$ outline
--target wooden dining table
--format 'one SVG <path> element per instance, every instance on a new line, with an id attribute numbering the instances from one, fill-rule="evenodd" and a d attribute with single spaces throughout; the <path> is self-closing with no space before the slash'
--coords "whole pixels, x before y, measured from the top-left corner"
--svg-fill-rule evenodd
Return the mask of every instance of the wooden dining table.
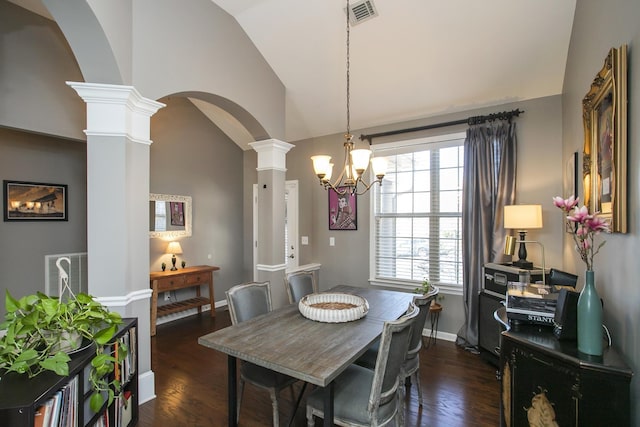
<path id="1" fill-rule="evenodd" d="M 324 426 L 333 426 L 333 380 L 366 351 L 381 335 L 384 321 L 395 320 L 405 313 L 415 294 L 401 292 L 340 285 L 326 291 L 354 294 L 365 298 L 369 305 L 369 310 L 365 317 L 355 321 L 340 323 L 323 323 L 307 319 L 301 315 L 296 304 L 289 305 L 249 320 L 200 337 L 198 344 L 228 354 L 228 426 L 237 426 L 237 358 L 290 376 L 323 388 L 324 398 Z"/>

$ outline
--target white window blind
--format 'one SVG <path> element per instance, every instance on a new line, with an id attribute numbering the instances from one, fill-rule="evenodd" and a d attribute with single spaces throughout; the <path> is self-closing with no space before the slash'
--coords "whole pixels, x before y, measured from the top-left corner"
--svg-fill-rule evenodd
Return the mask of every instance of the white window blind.
<path id="1" fill-rule="evenodd" d="M 396 283 L 419 283 L 427 277 L 431 283 L 459 288 L 462 283 L 461 223 L 464 134 L 458 134 L 404 143 L 387 144 L 374 146 L 375 156 L 387 158 L 388 168 L 382 186 L 376 187 L 373 199 L 373 232 L 374 236 L 373 259 L 373 276 L 376 281 Z"/>

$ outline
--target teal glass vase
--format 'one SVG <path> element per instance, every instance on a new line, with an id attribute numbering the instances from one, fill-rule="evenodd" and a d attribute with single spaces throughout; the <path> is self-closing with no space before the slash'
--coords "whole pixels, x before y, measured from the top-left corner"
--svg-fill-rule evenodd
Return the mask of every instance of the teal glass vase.
<path id="1" fill-rule="evenodd" d="M 602 356 L 603 352 L 602 311 L 602 304 L 595 287 L 594 272 L 591 270 L 586 270 L 585 283 L 578 300 L 577 315 L 578 350 L 583 353 L 594 356 Z"/>

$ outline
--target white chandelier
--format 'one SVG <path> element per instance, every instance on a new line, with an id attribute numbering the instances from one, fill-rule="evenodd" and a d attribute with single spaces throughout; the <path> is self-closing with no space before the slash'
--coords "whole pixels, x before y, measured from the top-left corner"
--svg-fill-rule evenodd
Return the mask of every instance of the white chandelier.
<path id="1" fill-rule="evenodd" d="M 349 13 L 350 14 L 349 0 L 347 0 L 346 39 L 346 96 L 347 128 L 344 138 L 344 166 L 335 181 L 331 182 L 334 163 L 331 163 L 331 156 L 325 155 L 318 155 L 312 156 L 314 170 L 319 179 L 322 186 L 326 189 L 332 189 L 341 195 L 348 193 L 360 195 L 366 193 L 377 181 L 380 185 L 386 171 L 386 159 L 372 157 L 372 151 L 368 149 L 356 149 L 350 129 L 350 31 Z M 364 181 L 363 177 L 368 167 L 370 162 L 376 179 L 369 184 Z"/>

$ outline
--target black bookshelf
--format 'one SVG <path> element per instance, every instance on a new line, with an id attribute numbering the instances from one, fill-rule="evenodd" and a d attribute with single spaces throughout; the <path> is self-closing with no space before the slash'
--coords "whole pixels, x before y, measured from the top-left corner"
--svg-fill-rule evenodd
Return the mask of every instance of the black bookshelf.
<path id="1" fill-rule="evenodd" d="M 109 347 L 109 351 L 114 351 L 116 341 L 128 340 L 130 347 L 129 351 L 133 358 L 129 361 L 131 374 L 128 378 L 122 378 L 122 392 L 130 396 L 127 416 L 131 420 L 124 425 L 116 423 L 116 412 L 121 399 L 116 399 L 108 408 L 106 403 L 98 413 L 92 413 L 89 407 L 89 399 L 92 391 L 89 385 L 88 377 L 91 360 L 95 354 L 95 347 L 89 347 L 73 354 L 69 363 L 69 376 L 63 377 L 49 371 L 44 372 L 32 378 L 12 372 L 0 376 L 0 419 L 3 425 L 15 427 L 34 427 L 37 409 L 43 405 L 74 378 L 78 376 L 78 385 L 77 398 L 73 405 L 76 411 L 77 425 L 83 427 L 93 427 L 101 419 L 110 421 L 107 427 L 131 427 L 136 425 L 138 416 L 138 349 L 137 318 L 126 318 L 118 330 L 112 343 Z"/>

